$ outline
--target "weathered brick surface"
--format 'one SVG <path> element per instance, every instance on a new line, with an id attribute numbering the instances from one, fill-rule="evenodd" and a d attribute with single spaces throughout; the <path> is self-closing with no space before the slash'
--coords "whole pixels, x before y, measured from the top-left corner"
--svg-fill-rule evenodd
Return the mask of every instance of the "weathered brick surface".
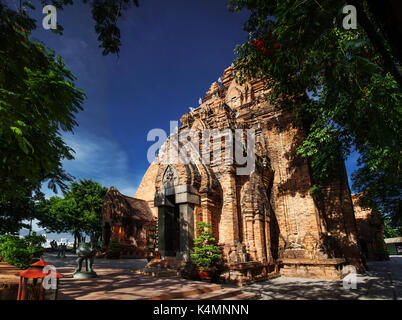
<path id="1" fill-rule="evenodd" d="M 152 211 L 153 216 L 157 218 L 158 214 L 157 212 L 157 208 L 154 207 L 154 200 L 156 188 L 155 185 L 156 176 L 158 171 L 158 165 L 152 163 L 146 172 L 135 195 L 135 198 L 142 199 L 147 201 L 149 206 Z"/>
<path id="2" fill-rule="evenodd" d="M 366 256 L 367 260 L 388 260 L 388 257 L 386 253 L 386 246 L 384 240 L 384 224 L 382 219 L 378 212 L 374 211 L 369 208 L 361 206 L 359 203 L 359 199 L 361 196 L 361 194 L 353 194 L 352 199 L 354 207 L 354 211 L 357 225 L 358 232 L 358 236 L 362 249 L 363 254 Z"/>
<path id="3" fill-rule="evenodd" d="M 236 274 L 239 282 L 246 282 L 243 278 L 258 279 L 259 275 L 252 273 L 261 272 L 260 277 L 267 277 L 267 271 L 262 266 L 273 265 L 281 259 L 287 260 L 282 269 L 284 275 L 332 278 L 339 276 L 340 267 L 333 263 L 333 258 L 343 258 L 362 270 L 363 266 L 357 234 L 352 202 L 345 172 L 341 172 L 337 180 L 326 187 L 324 200 L 317 204 L 310 195 L 311 179 L 307 162 L 296 157 L 296 149 L 303 139 L 303 133 L 291 124 L 290 115 L 283 112 L 278 105 L 270 105 L 265 97 L 269 92 L 262 81 L 249 81 L 240 86 L 234 79 L 235 69 L 227 68 L 222 78 L 223 87 L 216 83 L 212 84 L 200 107 L 182 116 L 179 134 L 188 129 L 196 130 L 201 133 L 203 129 L 221 129 L 221 140 L 213 144 L 210 150 L 204 150 L 205 143 L 200 139 L 201 154 L 192 153 L 193 163 L 187 164 L 181 162 L 168 165 L 165 160 L 173 140 L 169 140 L 161 150 L 156 161 L 148 169 L 135 196 L 147 201 L 157 217 L 158 207 L 153 204 L 156 193 L 163 193 L 176 187 L 192 186 L 192 196 L 200 200 L 194 203 L 194 230 L 200 220 L 212 223 L 215 237 L 222 247 L 226 264 L 231 271 L 227 273 L 229 278 Z M 223 149 L 226 137 L 231 133 L 235 136 L 235 129 L 254 129 L 256 134 L 255 156 L 255 170 L 249 175 L 238 175 L 236 169 L 242 166 L 237 162 L 213 161 L 209 164 L 202 163 L 201 157 Z M 259 265 L 249 264 L 247 271 L 234 269 L 233 263 L 251 263 Z M 306 259 L 321 262 L 317 264 L 308 264 Z M 180 142 L 179 147 L 184 148 L 187 142 Z M 245 134 L 242 139 L 247 149 Z M 306 263 L 302 266 L 297 263 L 302 260 Z"/>

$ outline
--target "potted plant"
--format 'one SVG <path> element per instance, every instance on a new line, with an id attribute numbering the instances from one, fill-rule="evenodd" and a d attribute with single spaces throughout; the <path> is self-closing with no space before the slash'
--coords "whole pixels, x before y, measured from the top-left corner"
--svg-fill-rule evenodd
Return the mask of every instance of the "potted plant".
<path id="1" fill-rule="evenodd" d="M 160 258 L 160 255 L 158 251 L 157 253 L 158 243 L 158 223 L 156 218 L 153 218 L 153 219 L 148 228 L 147 233 L 147 244 L 146 242 L 148 255 L 147 258 L 148 262 L 155 258 Z"/>
<path id="2" fill-rule="evenodd" d="M 216 244 L 215 238 L 212 235 L 211 225 L 204 222 L 199 222 L 197 230 L 200 236 L 194 239 L 194 245 L 193 252 L 190 256 L 192 261 L 197 267 L 198 274 L 201 280 L 206 281 L 211 281 L 211 279 L 216 270 L 217 265 L 221 258 L 221 252 L 220 248 Z"/>

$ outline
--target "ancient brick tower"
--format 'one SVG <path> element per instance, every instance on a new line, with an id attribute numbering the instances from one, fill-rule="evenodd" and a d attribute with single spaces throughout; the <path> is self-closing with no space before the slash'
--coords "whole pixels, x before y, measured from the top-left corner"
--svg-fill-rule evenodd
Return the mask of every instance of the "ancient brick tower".
<path id="1" fill-rule="evenodd" d="M 229 66 L 222 77 L 222 86 L 214 82 L 199 107 L 182 116 L 178 134 L 187 129 L 201 131 L 205 129 L 218 129 L 221 134 L 222 142 L 213 145 L 212 150 L 221 149 L 228 134 L 236 135 L 236 129 L 255 129 L 255 168 L 249 175 L 237 175 L 237 169 L 242 166 L 237 162 L 213 161 L 206 165 L 199 159 L 213 151 L 202 149 L 203 142 L 199 141 L 203 154 L 196 155 L 191 163 L 167 163 L 161 160 L 167 153 L 172 140 L 167 142 L 145 174 L 135 197 L 146 200 L 159 221 L 159 243 L 162 256 L 174 256 L 178 259 L 188 260 L 198 221 L 211 222 L 216 239 L 223 248 L 226 270 L 222 275 L 223 279 L 241 284 L 266 278 L 276 273 L 279 265 L 281 275 L 324 278 L 340 278 L 343 265 L 349 263 L 362 270 L 361 252 L 357 241 L 356 226 L 350 192 L 345 171 L 339 173 L 339 179 L 327 187 L 324 198 L 317 204 L 310 195 L 311 180 L 308 163 L 295 157 L 295 149 L 303 137 L 302 133 L 291 125 L 290 116 L 281 111 L 279 106 L 269 104 L 265 98 L 269 91 L 261 81 L 249 81 L 241 85 L 234 79 L 235 70 Z M 245 150 L 250 148 L 242 135 Z"/>

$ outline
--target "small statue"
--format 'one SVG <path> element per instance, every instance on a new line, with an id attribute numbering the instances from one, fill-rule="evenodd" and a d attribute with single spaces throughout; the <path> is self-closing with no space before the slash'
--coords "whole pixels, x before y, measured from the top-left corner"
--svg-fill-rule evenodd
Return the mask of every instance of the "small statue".
<path id="1" fill-rule="evenodd" d="M 93 267 L 94 257 L 97 251 L 95 246 L 94 245 L 89 243 L 82 242 L 77 245 L 78 246 L 76 250 L 78 257 L 76 261 L 77 262 L 77 266 L 73 274 L 74 279 L 75 278 L 79 278 L 84 279 L 96 277 L 98 275 L 93 271 Z M 83 260 L 85 260 L 86 266 L 86 271 L 82 272 L 81 270 L 82 268 L 82 264 Z"/>

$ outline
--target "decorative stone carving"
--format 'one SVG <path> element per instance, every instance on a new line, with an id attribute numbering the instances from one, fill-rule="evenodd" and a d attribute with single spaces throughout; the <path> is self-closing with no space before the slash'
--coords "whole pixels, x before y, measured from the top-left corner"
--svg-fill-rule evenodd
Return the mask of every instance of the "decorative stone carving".
<path id="1" fill-rule="evenodd" d="M 164 175 L 162 179 L 163 186 L 167 187 L 171 187 L 177 185 L 178 185 L 178 178 L 177 173 L 173 168 L 171 165 L 168 165 L 165 171 Z"/>
<path id="2" fill-rule="evenodd" d="M 246 263 L 247 261 L 247 252 L 246 245 L 236 240 L 235 243 L 234 250 L 230 252 L 229 257 L 229 262 L 232 263 Z"/>
<path id="3" fill-rule="evenodd" d="M 187 113 L 188 114 L 184 114 L 180 119 L 181 124 L 182 122 L 182 126 L 187 126 L 191 125 L 192 121 L 193 123 L 194 117 L 192 115 Z"/>
<path id="4" fill-rule="evenodd" d="M 300 239 L 299 234 L 295 232 L 292 237 L 291 235 L 289 238 L 289 248 L 294 249 L 300 249 L 304 248 L 302 241 L 302 239 Z"/>
<path id="5" fill-rule="evenodd" d="M 205 119 L 209 117 L 209 116 L 212 112 L 212 110 L 210 106 L 208 105 L 206 105 L 202 107 L 200 111 L 200 117 L 201 119 Z"/>

